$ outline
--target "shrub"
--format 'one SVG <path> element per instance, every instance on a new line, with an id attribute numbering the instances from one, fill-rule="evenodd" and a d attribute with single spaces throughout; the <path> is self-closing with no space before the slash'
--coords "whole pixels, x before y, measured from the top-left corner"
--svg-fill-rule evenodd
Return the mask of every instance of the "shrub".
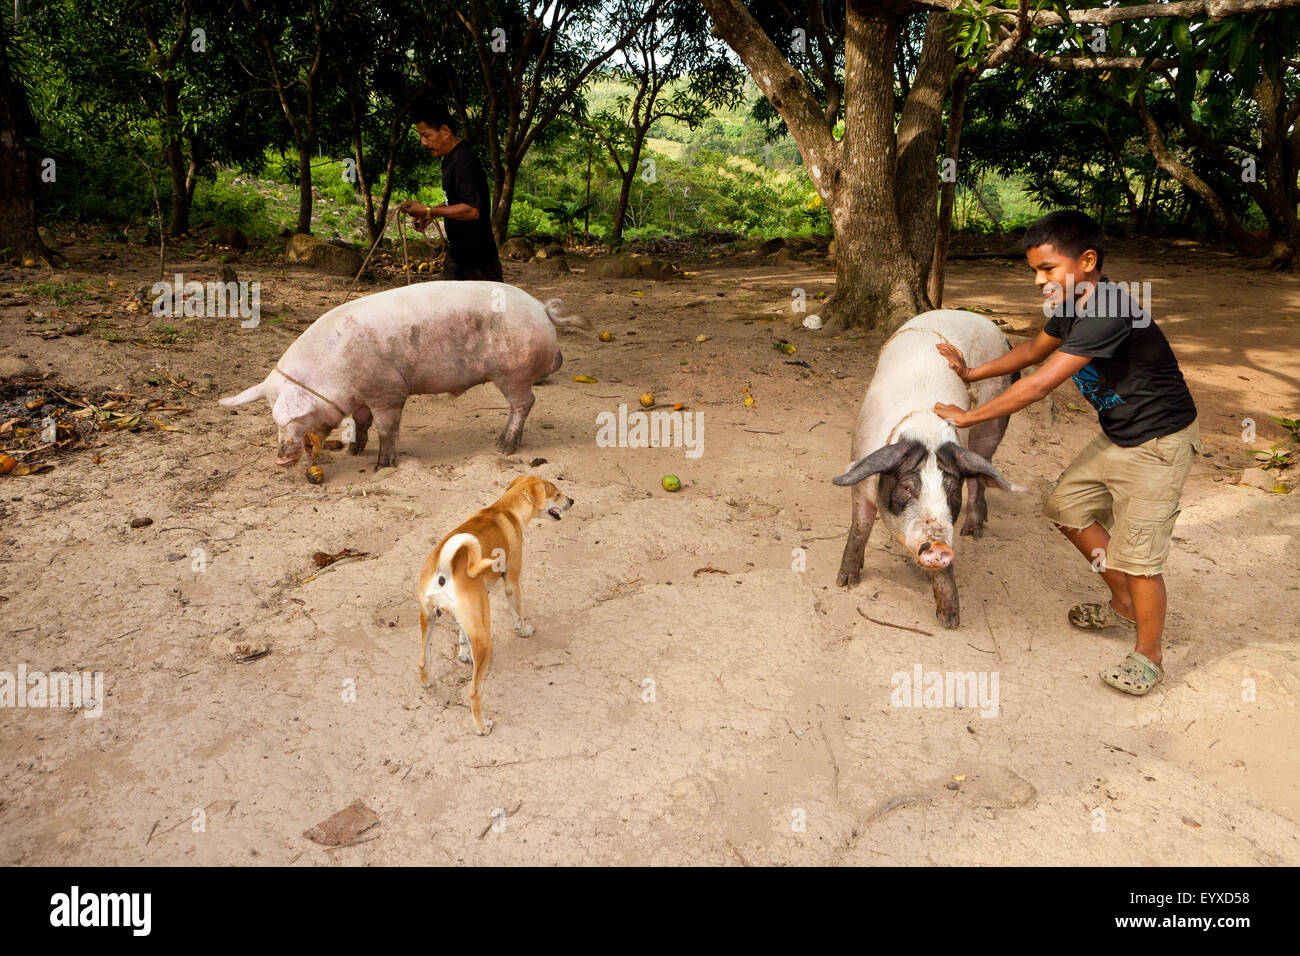
<path id="1" fill-rule="evenodd" d="M 219 225 L 229 225 L 236 226 L 247 235 L 264 238 L 274 235 L 276 230 L 267 213 L 266 199 L 255 191 L 255 187 L 245 184 L 234 186 L 219 176 L 214 182 L 201 182 L 196 186 L 191 215 L 192 222 L 210 220 Z"/>
<path id="2" fill-rule="evenodd" d="M 516 198 L 511 205 L 511 213 L 508 231 L 510 235 L 531 235 L 556 232 L 557 227 L 548 214 L 527 201 Z"/>

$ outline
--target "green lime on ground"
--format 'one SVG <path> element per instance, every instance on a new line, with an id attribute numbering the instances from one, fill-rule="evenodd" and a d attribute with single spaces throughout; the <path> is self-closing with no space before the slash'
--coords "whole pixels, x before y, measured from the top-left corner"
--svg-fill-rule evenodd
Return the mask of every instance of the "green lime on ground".
<path id="1" fill-rule="evenodd" d="M 681 489 L 681 480 L 675 475 L 669 474 L 664 476 L 661 483 L 663 488 L 670 492 L 675 492 Z"/>

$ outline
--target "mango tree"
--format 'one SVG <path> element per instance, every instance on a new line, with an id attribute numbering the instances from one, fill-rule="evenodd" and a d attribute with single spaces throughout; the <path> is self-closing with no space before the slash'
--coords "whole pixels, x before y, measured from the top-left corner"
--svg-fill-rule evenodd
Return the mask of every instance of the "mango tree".
<path id="1" fill-rule="evenodd" d="M 827 332 L 854 325 L 889 329 L 933 304 L 927 281 L 937 259 L 942 266 L 938 209 L 940 140 L 947 158 L 957 157 L 961 110 L 954 107 L 945 137 L 943 107 L 955 79 L 967 86 L 988 69 L 998 69 L 1030 43 L 1030 53 L 1039 42 L 1058 49 L 1079 39 L 1082 25 L 1106 29 L 1115 24 L 1136 21 L 1211 19 L 1299 7 L 1300 0 L 1205 0 L 1071 10 L 1062 3 L 1021 1 L 1015 10 L 984 0 L 847 0 L 842 6 L 825 0 L 771 4 L 738 0 L 701 0 L 713 19 L 713 31 L 737 53 L 797 142 L 814 185 L 829 210 L 838 250 L 836 292 L 822 312 Z M 898 40 L 910 17 L 926 16 L 924 40 L 905 94 L 896 88 Z M 1098 67 L 1129 65 L 1140 68 L 1145 55 L 1133 54 L 1114 64 L 1099 59 Z M 1067 54 L 1069 65 L 1047 60 L 1055 69 L 1081 65 L 1093 53 Z M 895 113 L 896 96 L 902 96 L 901 110 Z"/>

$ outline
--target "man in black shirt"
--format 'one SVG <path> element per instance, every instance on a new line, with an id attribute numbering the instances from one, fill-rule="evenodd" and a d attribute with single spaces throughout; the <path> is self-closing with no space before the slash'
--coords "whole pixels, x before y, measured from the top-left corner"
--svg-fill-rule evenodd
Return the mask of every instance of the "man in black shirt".
<path id="1" fill-rule="evenodd" d="M 1101 671 L 1102 680 L 1126 693 L 1142 695 L 1163 678 L 1161 648 L 1167 596 L 1162 573 L 1178 511 L 1181 490 L 1200 445 L 1196 408 L 1166 338 L 1142 307 L 1143 294 L 1134 295 L 1102 277 L 1103 239 L 1099 226 L 1084 213 L 1060 210 L 1032 225 L 1023 239 L 1027 260 L 1044 295 L 1048 323 L 1036 338 L 977 368 L 968 369 L 960 352 L 948 344 L 937 346 L 955 372 L 968 382 L 1004 375 L 1041 361 L 1041 367 L 984 404 L 968 411 L 945 403 L 933 410 L 961 429 L 1007 415 L 1043 398 L 1070 376 L 1098 413 L 1101 430 L 1066 468 L 1043 511 L 1101 575 L 1111 592 L 1110 603 L 1079 604 L 1070 610 L 1067 620 L 1081 628 L 1123 627 L 1136 630 L 1136 647 L 1120 665 Z"/>
<path id="2" fill-rule="evenodd" d="M 444 217 L 448 247 L 441 275 L 441 279 L 504 281 L 490 220 L 490 195 L 483 167 L 467 143 L 456 136 L 450 115 L 435 103 L 422 99 L 413 110 L 414 123 L 422 144 L 432 155 L 442 157 L 441 175 L 446 204 L 429 207 L 411 199 L 399 204 L 399 210 L 410 215 L 422 230 L 434 216 Z"/>

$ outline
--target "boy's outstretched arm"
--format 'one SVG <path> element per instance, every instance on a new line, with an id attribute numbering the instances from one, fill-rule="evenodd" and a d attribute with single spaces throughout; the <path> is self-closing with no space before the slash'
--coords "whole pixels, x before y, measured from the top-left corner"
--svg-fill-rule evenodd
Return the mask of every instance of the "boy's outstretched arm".
<path id="1" fill-rule="evenodd" d="M 946 342 L 935 346 L 964 381 L 973 382 L 1009 374 L 1042 361 L 1060 346 L 1061 340 L 1041 331 L 1034 339 L 1024 342 L 995 359 L 974 368 L 967 368 L 961 352 Z"/>
<path id="2" fill-rule="evenodd" d="M 981 405 L 968 411 L 957 406 L 940 403 L 934 406 L 934 412 L 961 428 L 1012 414 L 1045 397 L 1065 380 L 1088 364 L 1091 358 L 1056 351 L 1036 372 L 1017 381 L 1003 392 Z"/>

